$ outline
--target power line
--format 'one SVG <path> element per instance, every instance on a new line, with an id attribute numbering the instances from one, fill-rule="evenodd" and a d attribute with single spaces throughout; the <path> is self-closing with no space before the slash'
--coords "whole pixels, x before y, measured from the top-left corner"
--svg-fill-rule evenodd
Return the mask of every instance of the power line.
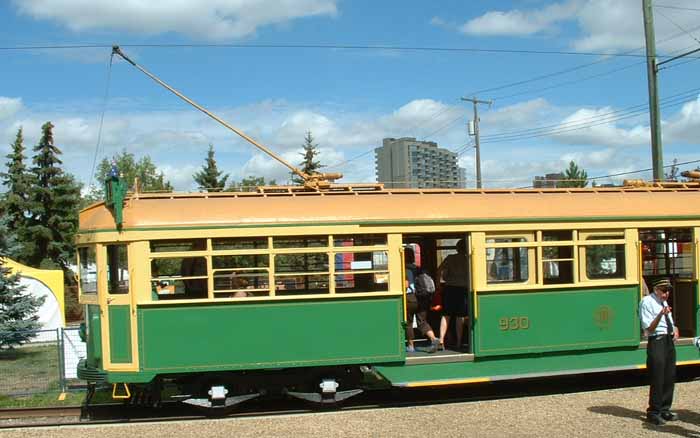
<path id="1" fill-rule="evenodd" d="M 467 47 L 412 46 L 376 45 L 313 44 L 235 44 L 231 43 L 223 44 L 185 44 L 163 43 L 161 44 L 120 44 L 120 47 L 137 48 L 224 48 L 257 49 L 323 49 L 336 50 L 340 49 L 355 50 L 383 50 L 429 52 L 478 53 L 534 54 L 539 55 L 593 56 L 645 58 L 646 54 L 620 53 L 588 52 L 545 50 L 519 49 L 502 49 Z M 1 46 L 0 50 L 12 51 L 31 50 L 46 50 L 111 48 L 114 44 L 56 44 L 54 45 L 39 45 Z"/>
<path id="2" fill-rule="evenodd" d="M 632 53 L 646 49 L 642 46 L 629 51 L 618 54 L 610 55 L 612 54 L 600 55 L 605 57 L 604 58 L 588 63 L 545 74 L 493 87 L 479 90 L 471 93 L 467 93 L 467 95 L 476 95 L 513 87 L 526 84 L 532 82 L 536 82 L 556 76 L 566 74 L 596 65 L 608 62 L 615 57 L 625 56 L 629 57 L 634 56 L 646 58 L 646 54 L 634 55 Z M 675 34 L 658 42 L 659 45 L 685 35 L 686 31 Z M 658 55 L 657 59 L 667 58 L 671 58 L 673 55 Z M 690 30 L 693 31 L 700 29 L 700 25 Z M 641 64 L 646 63 L 644 60 Z"/>
<path id="3" fill-rule="evenodd" d="M 678 24 L 673 20 L 669 17 L 661 12 L 662 11 L 657 11 L 659 15 L 660 15 L 676 27 L 689 36 L 697 42 L 700 43 L 700 40 L 694 36 L 688 31 Z"/>
<path id="4" fill-rule="evenodd" d="M 107 107 L 109 97 L 109 93 L 111 81 L 111 75 L 114 55 L 113 52 L 110 56 L 104 95 L 102 109 L 100 116 L 99 123 L 98 133 L 94 156 L 91 171 L 90 177 L 88 181 L 88 185 L 91 186 L 92 185 L 94 176 L 96 163 L 98 158 L 101 142 L 104 118 Z"/>
<path id="5" fill-rule="evenodd" d="M 506 138 L 492 139 L 483 143 L 509 142 L 511 141 L 522 140 L 546 136 L 558 135 L 574 131 L 590 128 L 596 126 L 640 116 L 646 112 L 646 110 L 642 110 L 627 115 L 611 118 L 594 123 L 590 123 L 582 126 L 574 127 L 569 127 L 566 129 L 552 130 L 545 132 L 528 135 L 516 136 Z M 695 101 L 695 97 L 691 100 L 682 100 L 674 102 L 669 102 L 660 106 L 663 108 L 669 107 L 689 102 Z"/>
<path id="6" fill-rule="evenodd" d="M 665 5 L 654 4 L 653 7 L 656 8 L 672 9 L 681 10 L 696 11 L 700 12 L 700 8 L 692 8 L 675 6 Z"/>
<path id="7" fill-rule="evenodd" d="M 647 104 L 644 103 L 622 109 L 577 120 L 562 124 L 563 123 L 542 126 L 523 130 L 510 131 L 484 136 L 483 138 L 491 141 L 508 139 L 507 140 L 522 138 L 534 134 L 541 133 L 544 135 L 558 131 L 564 128 L 569 128 L 577 126 L 584 128 L 597 125 L 593 124 L 601 121 L 608 122 L 622 119 L 621 115 L 629 115 L 636 116 L 646 111 Z M 678 100 L 686 99 L 700 92 L 700 88 L 696 88 L 661 99 L 667 105 L 678 102 Z"/>

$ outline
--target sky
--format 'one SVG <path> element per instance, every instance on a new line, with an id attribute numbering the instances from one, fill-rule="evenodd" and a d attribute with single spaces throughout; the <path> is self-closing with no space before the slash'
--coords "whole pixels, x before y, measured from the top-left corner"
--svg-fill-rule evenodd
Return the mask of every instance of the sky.
<path id="1" fill-rule="evenodd" d="M 352 0 L 179 0 L 175 2 L 91 0 L 7 0 L 0 2 L 0 152 L 4 159 L 21 126 L 29 156 L 46 120 L 54 123 L 55 144 L 61 149 L 64 168 L 87 186 L 94 182 L 94 163 L 126 150 L 139 158 L 148 155 L 178 191 L 197 190 L 192 175 L 203 167 L 209 145 L 213 145 L 218 167 L 233 179 L 259 175 L 283 183 L 289 179 L 288 169 L 162 88 L 131 65 L 110 54 L 115 43 L 138 64 L 297 166 L 306 131 L 313 134 L 325 172 L 343 172 L 341 183 L 376 182 L 373 150 L 386 138 L 415 137 L 459 153 L 459 164 L 466 169 L 467 187 L 475 187 L 475 150 L 466 125 L 473 116 L 472 104 L 460 99 L 466 97 L 493 101 L 492 105 L 479 105 L 483 187 L 524 187 L 532 184 L 533 176 L 562 171 L 572 159 L 601 185 L 629 178 L 651 179 L 651 156 L 643 16 L 640 0 L 398 1 Z M 665 64 L 659 73 L 664 165 L 680 162 L 680 171 L 700 166 L 700 89 L 700 52 Z M 659 61 L 700 48 L 700 4 L 695 0 L 653 0 Z"/>

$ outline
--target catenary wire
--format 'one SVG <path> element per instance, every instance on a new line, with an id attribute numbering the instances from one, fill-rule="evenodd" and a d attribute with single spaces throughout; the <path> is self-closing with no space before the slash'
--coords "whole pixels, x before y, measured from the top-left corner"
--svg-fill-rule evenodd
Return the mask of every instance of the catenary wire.
<path id="1" fill-rule="evenodd" d="M 88 187 L 92 186 L 97 161 L 100 149 L 104 118 L 109 98 L 109 94 L 114 54 L 110 54 L 104 96 L 99 120 L 97 140 L 91 170 L 90 177 L 88 181 Z"/>

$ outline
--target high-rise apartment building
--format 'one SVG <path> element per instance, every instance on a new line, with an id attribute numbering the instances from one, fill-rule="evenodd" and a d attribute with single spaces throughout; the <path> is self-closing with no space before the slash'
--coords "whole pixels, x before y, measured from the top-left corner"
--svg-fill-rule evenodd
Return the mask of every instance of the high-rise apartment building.
<path id="1" fill-rule="evenodd" d="M 386 188 L 463 188 L 465 184 L 465 170 L 457 165 L 457 154 L 446 149 L 441 148 L 434 142 L 419 141 L 411 137 L 398 138 L 384 138 L 382 147 L 375 148 L 375 164 L 377 181 L 384 184 Z"/>

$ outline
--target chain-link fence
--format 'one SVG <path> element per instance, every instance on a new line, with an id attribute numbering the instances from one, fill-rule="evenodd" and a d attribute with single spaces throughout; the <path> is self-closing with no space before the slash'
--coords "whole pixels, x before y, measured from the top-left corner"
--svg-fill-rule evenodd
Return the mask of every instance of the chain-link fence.
<path id="1" fill-rule="evenodd" d="M 80 340 L 78 327 L 50 329 L 25 333 L 30 340 L 25 344 L 10 350 L 0 350 L 0 397 L 30 395 L 58 391 L 62 392 L 83 387 L 85 383 L 77 379 L 77 372 L 76 368 L 78 361 L 86 355 L 85 343 Z"/>

